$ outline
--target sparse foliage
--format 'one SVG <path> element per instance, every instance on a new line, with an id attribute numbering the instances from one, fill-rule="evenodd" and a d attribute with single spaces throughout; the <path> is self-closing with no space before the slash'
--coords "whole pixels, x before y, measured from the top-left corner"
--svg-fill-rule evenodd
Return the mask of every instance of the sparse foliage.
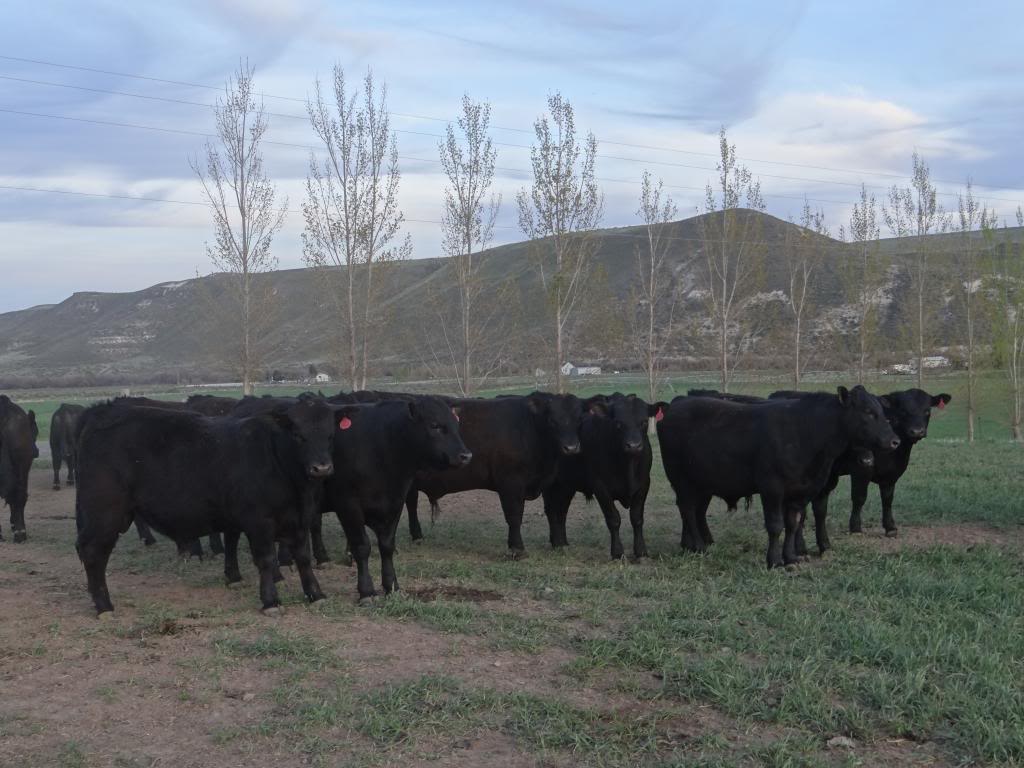
<path id="1" fill-rule="evenodd" d="M 672 277 L 667 260 L 671 242 L 668 235 L 668 225 L 677 218 L 678 210 L 673 198 L 664 191 L 664 180 L 655 181 L 645 170 L 642 181 L 640 203 L 637 213 L 644 227 L 642 245 L 635 248 L 637 271 L 634 293 L 634 341 L 642 356 L 642 361 L 647 381 L 647 395 L 652 403 L 656 399 L 663 354 L 667 343 L 673 333 L 675 297 L 672 287 Z"/>
<path id="2" fill-rule="evenodd" d="M 435 292 L 431 301 L 440 325 L 442 345 L 438 350 L 429 334 L 427 345 L 438 368 L 452 374 L 462 396 L 468 396 L 494 372 L 503 360 L 509 334 L 507 309 L 510 299 L 507 286 L 500 286 L 496 292 L 489 288 L 482 272 L 484 264 L 481 254 L 491 242 L 501 197 L 491 193 L 497 152 L 489 134 L 491 105 L 473 101 L 464 95 L 457 129 L 449 123 L 444 141 L 439 144 L 440 161 L 448 183 L 445 189 L 442 217 L 443 250 L 449 255 L 456 296 L 452 302 L 447 286 Z"/>
<path id="3" fill-rule="evenodd" d="M 233 328 L 237 323 L 237 356 L 245 394 L 251 394 L 267 349 L 266 336 L 272 324 L 273 294 L 269 280 L 258 281 L 256 276 L 276 270 L 278 260 L 270 253 L 273 236 L 282 227 L 287 207 L 287 199 L 278 207 L 276 203 L 276 189 L 267 176 L 263 163 L 261 144 L 268 125 L 262 101 L 258 101 L 253 88 L 253 68 L 246 64 L 241 65 L 226 85 L 224 94 L 214 106 L 218 142 L 206 144 L 204 160 L 194 159 L 190 163 L 202 186 L 203 194 L 213 213 L 215 236 L 207 251 L 214 270 L 225 274 L 227 279 L 226 311 L 230 313 Z"/>
<path id="4" fill-rule="evenodd" d="M 551 308 L 556 390 L 565 391 L 561 369 L 565 361 L 565 339 L 578 306 L 584 299 L 594 241 L 589 232 L 597 227 L 603 212 L 603 198 L 595 178 L 596 137 L 588 133 L 581 145 L 578 141 L 572 105 L 558 93 L 548 97 L 548 114 L 534 123 L 536 142 L 531 149 L 533 184 L 529 190 L 522 189 L 517 196 L 520 228 L 531 241 L 548 238 L 553 260 L 544 253 L 538 254 L 537 269 Z"/>
<path id="5" fill-rule="evenodd" d="M 963 342 L 966 349 L 967 385 L 967 439 L 969 443 L 974 443 L 976 414 L 977 346 L 982 307 L 980 305 L 985 295 L 982 284 L 984 251 L 976 235 L 979 230 L 986 231 L 995 227 L 995 213 L 988 210 L 974 197 L 972 182 L 968 180 L 966 190 L 958 196 L 958 215 L 954 225 L 960 237 L 960 248 L 956 261 L 954 294 L 963 309 L 962 322 Z"/>
<path id="6" fill-rule="evenodd" d="M 722 127 L 719 138 L 720 159 L 717 165 L 718 176 L 714 186 L 707 184 L 705 194 L 704 215 L 699 218 L 702 240 L 703 269 L 698 270 L 698 279 L 704 291 L 711 325 L 715 335 L 720 372 L 720 389 L 728 392 L 737 357 L 753 335 L 750 314 L 750 305 L 760 286 L 763 264 L 764 247 L 761 241 L 761 217 L 750 215 L 750 211 L 763 212 L 764 205 L 759 182 L 754 180 L 750 171 L 738 162 L 735 146 L 729 144 L 726 132 Z"/>
<path id="7" fill-rule="evenodd" d="M 893 235 L 900 238 L 913 237 L 913 264 L 911 270 L 911 290 L 915 305 L 911 321 L 918 387 L 923 388 L 924 364 L 925 352 L 930 342 L 929 331 L 933 313 L 932 299 L 937 287 L 930 279 L 931 258 L 930 245 L 926 239 L 927 235 L 944 232 L 949 224 L 942 206 L 937 202 L 936 188 L 931 181 L 930 167 L 916 151 L 913 155 L 913 174 L 911 186 L 902 188 L 895 185 L 890 189 L 888 205 L 883 205 L 883 212 L 886 223 Z"/>
<path id="8" fill-rule="evenodd" d="M 338 357 L 347 361 L 349 384 L 355 390 L 366 387 L 371 349 L 386 324 L 382 296 L 387 264 L 407 259 L 411 253 L 411 240 L 399 237 L 405 219 L 398 202 L 400 176 L 396 138 L 390 128 L 386 84 L 377 85 L 371 70 L 363 78 L 362 88 L 349 91 L 343 67 L 336 65 L 333 71 L 333 100 L 324 94 L 319 80 L 315 85 L 315 96 L 306 104 L 311 126 L 323 145 L 323 158 L 311 153 L 303 209 L 304 219 L 303 248 L 306 264 L 315 270 L 320 287 L 327 292 L 345 343 Z"/>
<path id="9" fill-rule="evenodd" d="M 792 343 L 793 385 L 799 387 L 807 357 L 804 353 L 807 340 L 805 330 L 809 315 L 813 311 L 811 295 L 814 284 L 823 265 L 826 245 L 830 236 L 822 210 L 813 211 L 806 199 L 801 213 L 800 230 L 789 229 L 785 250 L 788 279 L 788 307 L 792 316 Z"/>
<path id="10" fill-rule="evenodd" d="M 868 194 L 866 186 L 862 185 L 859 202 L 855 204 L 850 217 L 848 230 L 841 228 L 840 239 L 853 244 L 854 252 L 842 263 L 841 274 L 847 300 L 852 308 L 856 326 L 855 363 L 858 384 L 865 384 L 867 362 L 873 352 L 881 319 L 879 315 L 886 270 L 880 251 L 880 230 L 877 220 L 877 205 L 875 197 Z"/>
<path id="11" fill-rule="evenodd" d="M 1010 421 L 1012 438 L 1018 442 L 1024 442 L 1024 366 L 1024 247 L 1020 241 L 1020 232 L 1024 225 L 1024 209 L 1018 207 L 1016 213 L 1017 233 L 1013 236 L 1004 228 L 1001 237 L 997 238 L 994 220 L 990 219 L 983 229 L 986 242 L 995 245 L 994 277 L 996 284 L 996 320 L 993 325 L 997 355 L 1001 360 L 1006 371 L 1010 386 Z"/>

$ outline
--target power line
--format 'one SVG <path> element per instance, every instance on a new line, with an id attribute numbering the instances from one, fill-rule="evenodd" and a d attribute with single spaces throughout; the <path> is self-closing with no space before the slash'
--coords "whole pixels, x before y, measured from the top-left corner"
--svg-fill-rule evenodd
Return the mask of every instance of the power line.
<path id="1" fill-rule="evenodd" d="M 118 127 L 187 135 L 208 138 L 216 138 L 215 134 L 131 123 L 67 116 L 0 108 L 0 113 L 5 113 L 47 119 L 54 119 L 100 125 L 107 127 Z M 772 193 L 766 193 L 764 197 L 773 198 L 806 200 L 810 202 L 839 205 L 849 205 L 846 201 L 812 198 L 801 196 Z M 264 139 L 264 143 L 270 145 L 318 151 L 319 147 L 309 144 L 276 141 Z M 423 158 L 403 155 L 399 155 L 399 159 L 416 162 L 439 164 L 440 160 L 433 158 Z M 623 183 L 633 185 L 641 185 L 641 180 L 598 178 L 596 180 L 611 183 Z M 703 188 L 666 184 L 666 188 L 703 192 Z M 529 174 L 528 170 L 503 167 L 503 171 L 520 174 Z"/>
<path id="2" fill-rule="evenodd" d="M 206 202 L 121 194 L 102 193 L 18 185 L 0 185 L 0 190 L 53 194 L 145 202 L 210 207 Z M 663 241 L 702 243 L 727 243 L 737 245 L 779 245 L 778 242 L 762 240 L 743 240 L 697 237 L 670 236 L 661 236 Z M 597 230 L 600 238 L 617 237 L 647 240 L 647 235 L 641 231 L 637 233 Z M 436 225 L 441 226 L 441 221 L 405 217 L 404 221 L 409 222 Z M 938 249 L 930 248 L 928 253 L 961 253 L 962 249 Z M 851 246 L 855 244 L 829 238 L 832 242 L 830 248 Z M 883 241 L 890 242 L 899 240 L 899 238 L 880 238 L 879 242 Z M 903 239 L 909 241 L 918 240 L 917 236 L 909 236 Z M 289 213 L 295 213 L 295 209 L 277 209 Z M 519 229 L 513 226 L 499 226 L 504 229 Z M 642 224 L 626 225 L 639 228 Z M 668 225 L 677 224 L 670 221 Z M 944 233 L 950 235 L 956 233 Z"/>
<path id="3" fill-rule="evenodd" d="M 206 84 L 166 79 L 29 58 L 0 55 L 0 59 L 5 60 L 142 80 L 152 82 L 218 91 L 223 91 L 221 87 Z M 913 177 L 896 173 L 805 164 L 745 157 L 739 157 L 745 162 L 749 162 L 842 173 L 907 180 Z M 660 151 L 704 157 L 717 158 L 715 153 L 707 153 L 662 146 L 637 144 L 599 139 L 599 143 L 647 150 Z M 758 174 L 769 178 L 816 183 L 829 183 L 860 187 L 859 183 L 814 179 L 768 174 Z M 392 115 L 449 124 L 452 122 L 443 118 L 391 111 Z M 599 155 L 603 158 L 670 166 L 677 165 L 670 162 Z M 271 94 L 263 92 L 262 97 L 306 104 L 308 100 L 295 97 Z M 529 134 L 533 132 L 526 129 L 493 126 L 498 130 Z M 999 190 L 1007 187 L 972 182 L 975 187 Z M 495 141 L 498 145 L 519 148 L 531 148 L 527 146 Z M 697 166 L 677 164 L 681 167 L 711 171 L 716 169 Z M 276 113 L 267 113 L 298 120 L 299 116 Z M 962 183 L 936 179 L 936 183 L 956 185 Z M 1002 198 L 989 198 L 1009 202 L 1019 202 Z M 938 192 L 947 196 L 956 196 L 951 192 Z M 129 93 L 122 93 L 117 95 L 137 96 Z M 874 184 L 873 189 L 885 189 Z M 442 138 L 435 134 L 421 134 Z M 400 131 L 406 133 L 417 133 L 412 131 Z M 75 88 L 79 86 L 65 86 Z"/>

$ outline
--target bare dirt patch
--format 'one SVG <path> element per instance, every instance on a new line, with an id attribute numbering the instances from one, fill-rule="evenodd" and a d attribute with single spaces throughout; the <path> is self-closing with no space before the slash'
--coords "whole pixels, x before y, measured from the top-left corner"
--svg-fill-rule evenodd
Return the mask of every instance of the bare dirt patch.
<path id="1" fill-rule="evenodd" d="M 453 585 L 439 585 L 405 590 L 405 594 L 425 602 L 433 602 L 440 598 L 452 600 L 466 601 L 476 603 L 480 603 L 503 600 L 503 595 L 495 591 L 470 588 Z"/>

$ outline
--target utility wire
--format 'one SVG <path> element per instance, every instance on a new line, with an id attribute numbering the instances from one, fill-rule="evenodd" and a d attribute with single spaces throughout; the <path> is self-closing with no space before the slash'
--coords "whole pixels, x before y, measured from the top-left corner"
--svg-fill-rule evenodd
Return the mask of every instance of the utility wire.
<path id="1" fill-rule="evenodd" d="M 205 84 L 165 79 L 29 58 L 0 55 L 0 60 L 4 60 L 135 79 L 152 82 L 217 91 L 223 91 L 222 87 Z M 825 166 L 746 157 L 740 157 L 744 162 L 748 162 L 868 176 L 874 176 L 894 179 L 909 180 L 910 176 L 888 172 Z M 712 158 L 718 158 L 715 154 L 654 145 L 649 145 L 598 139 L 599 143 L 632 148 L 667 152 Z M 766 174 L 758 174 L 766 177 L 787 180 L 860 186 L 859 183 L 812 179 Z M 443 118 L 391 111 L 394 116 L 451 124 L 451 121 Z M 262 97 L 306 104 L 308 99 L 266 93 L 262 93 Z M 636 158 L 617 158 L 612 156 L 598 155 L 604 158 L 663 165 L 674 165 L 670 163 Z M 529 134 L 533 132 L 526 129 L 494 126 L 498 130 Z M 1007 187 L 972 182 L 974 187 L 999 190 Z M 962 183 L 936 179 L 935 183 L 957 186 Z M 525 145 L 495 142 L 503 146 L 529 148 Z M 277 113 L 268 113 L 276 116 L 299 119 L 299 116 Z M 697 166 L 679 165 L 683 167 L 704 170 L 716 170 Z M 957 193 L 939 192 L 944 195 L 955 196 Z M 137 96 L 137 94 L 119 93 L 118 95 Z M 64 85 L 35 81 L 39 84 Z M 1013 202 L 1003 198 L 990 198 Z M 422 134 L 442 138 L 434 134 Z M 153 97 L 139 96 L 145 98 L 157 99 Z M 180 103 L 200 103 L 180 101 Z M 873 189 L 883 189 L 875 185 Z M 19 79 L 8 77 L 4 79 Z M 65 86 L 75 88 L 79 86 Z"/>

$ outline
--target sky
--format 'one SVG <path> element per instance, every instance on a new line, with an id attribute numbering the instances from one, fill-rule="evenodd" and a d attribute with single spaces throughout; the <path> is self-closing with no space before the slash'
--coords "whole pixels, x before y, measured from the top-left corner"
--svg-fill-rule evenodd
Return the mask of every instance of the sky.
<path id="1" fill-rule="evenodd" d="M 823 211 L 833 233 L 847 220 L 862 183 L 881 200 L 890 185 L 907 185 L 914 150 L 926 157 L 947 210 L 956 210 L 958 192 L 971 177 L 976 195 L 1010 222 L 1023 197 L 1024 56 L 1019 43 L 1024 3 L 880 2 L 613 2 L 541 0 L 490 2 L 203 0 L 155 3 L 45 0 L 6 7 L 0 33 L 0 312 L 62 301 L 75 291 L 127 291 L 208 273 L 212 223 L 190 163 L 215 129 L 210 106 L 239 61 L 247 58 L 271 116 L 267 140 L 300 146 L 265 145 L 266 167 L 290 212 L 272 247 L 282 268 L 300 267 L 303 185 L 315 137 L 303 116 L 315 79 L 329 80 L 337 64 L 355 81 L 369 68 L 385 82 L 403 170 L 400 197 L 416 259 L 440 255 L 440 218 L 444 181 L 436 158 L 446 122 L 456 118 L 463 94 L 492 103 L 492 135 L 499 151 L 495 191 L 503 195 L 494 244 L 521 240 L 514 195 L 527 184 L 532 126 L 556 90 L 575 106 L 577 128 L 598 137 L 597 175 L 605 195 L 604 226 L 634 225 L 643 171 L 663 179 L 683 218 L 696 213 L 715 167 L 719 128 L 724 126 L 741 159 L 760 180 L 769 213 L 797 220 L 805 199 Z"/>

